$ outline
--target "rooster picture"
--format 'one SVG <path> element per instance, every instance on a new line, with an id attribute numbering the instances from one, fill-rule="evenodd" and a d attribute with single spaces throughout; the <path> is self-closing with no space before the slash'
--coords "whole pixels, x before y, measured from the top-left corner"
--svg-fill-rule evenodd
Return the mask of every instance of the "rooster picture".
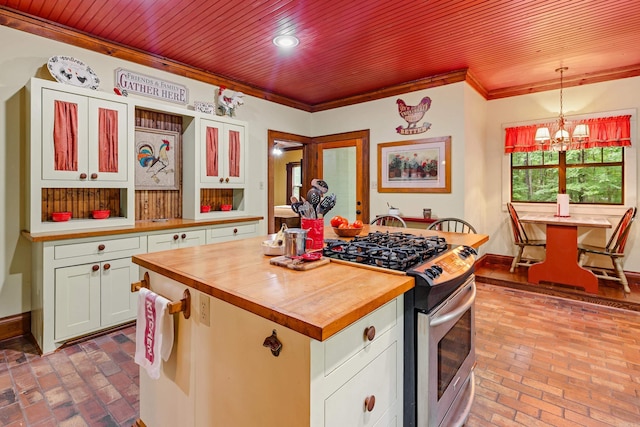
<path id="1" fill-rule="evenodd" d="M 162 139 L 162 143 L 160 146 L 156 155 L 154 151 L 154 147 L 150 144 L 146 143 L 141 144 L 138 148 L 137 159 L 140 165 L 145 168 L 147 173 L 151 174 L 151 178 L 157 183 L 161 180 L 157 177 L 160 172 L 167 174 L 173 172 L 173 169 L 168 169 L 170 162 L 168 151 L 170 151 L 170 143 L 167 139 Z"/>
<path id="2" fill-rule="evenodd" d="M 397 99 L 398 110 L 399 114 L 408 124 L 406 128 L 402 128 L 402 126 L 397 127 L 396 129 L 398 133 L 407 134 L 419 133 L 424 132 L 429 129 L 431 124 L 426 122 L 421 127 L 417 127 L 417 123 L 422 120 L 426 112 L 430 109 L 431 103 L 431 99 L 428 97 L 424 97 L 418 105 L 412 106 L 407 105 L 402 99 Z"/>

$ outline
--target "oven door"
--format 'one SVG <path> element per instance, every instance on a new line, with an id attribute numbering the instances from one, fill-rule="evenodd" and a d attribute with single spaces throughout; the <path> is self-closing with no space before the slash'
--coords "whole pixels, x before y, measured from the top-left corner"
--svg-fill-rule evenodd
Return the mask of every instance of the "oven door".
<path id="1" fill-rule="evenodd" d="M 468 386 L 475 363 L 475 329 L 474 306 L 476 291 L 474 277 L 472 274 L 462 287 L 430 313 L 417 312 L 417 364 L 416 368 L 417 380 L 417 427 L 439 427 L 446 414 L 448 419 L 467 419 L 465 414 L 447 414 L 450 408 L 461 408 L 457 400 L 464 399 L 463 392 L 470 393 L 473 388 Z M 471 405 L 464 405 L 466 409 Z"/>

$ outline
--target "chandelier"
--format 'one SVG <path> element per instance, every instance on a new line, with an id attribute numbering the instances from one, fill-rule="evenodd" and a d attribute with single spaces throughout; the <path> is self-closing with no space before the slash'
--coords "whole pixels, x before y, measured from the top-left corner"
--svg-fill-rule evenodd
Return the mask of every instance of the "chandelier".
<path id="1" fill-rule="evenodd" d="M 565 118 L 563 112 L 563 75 L 564 71 L 568 70 L 568 67 L 562 67 L 555 70 L 556 72 L 560 72 L 560 115 L 558 121 L 558 130 L 551 139 L 550 132 L 549 127 L 541 127 L 536 130 L 535 140 L 542 144 L 549 140 L 552 151 L 566 151 L 570 143 L 576 141 L 580 142 L 584 139 L 589 137 L 589 129 L 587 124 L 578 124 L 575 128 L 571 137 L 565 127 Z"/>

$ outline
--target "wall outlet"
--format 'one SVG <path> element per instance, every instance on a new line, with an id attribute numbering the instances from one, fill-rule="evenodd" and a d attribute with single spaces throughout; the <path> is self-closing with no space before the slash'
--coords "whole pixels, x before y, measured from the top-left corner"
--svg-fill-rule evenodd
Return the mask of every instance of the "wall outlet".
<path id="1" fill-rule="evenodd" d="M 203 293 L 199 293 L 199 313 L 200 323 L 210 327 L 210 297 Z"/>

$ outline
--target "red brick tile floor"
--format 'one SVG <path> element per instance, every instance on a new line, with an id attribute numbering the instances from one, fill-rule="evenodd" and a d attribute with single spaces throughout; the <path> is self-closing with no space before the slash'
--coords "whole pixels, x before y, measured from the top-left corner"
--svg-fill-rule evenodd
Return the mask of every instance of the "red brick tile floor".
<path id="1" fill-rule="evenodd" d="M 39 356 L 34 345 L 26 339 L 21 337 L 0 342 L 0 426 L 14 427 L 21 426 L 37 427 L 52 426 L 79 427 L 84 426 L 131 426 L 138 417 L 139 409 L 138 367 L 133 360 L 135 349 L 135 326 L 128 326 L 113 332 L 72 345 L 45 356 Z"/>
<path id="2" fill-rule="evenodd" d="M 478 282 L 476 310 L 477 355 L 475 400 L 466 427 L 493 426 L 640 426 L 640 313 L 632 311 Z M 37 355 L 33 346 L 24 337 L 0 342 L 0 426 L 131 426 L 138 415 L 138 368 L 133 361 L 135 328 L 130 326 L 99 337 L 81 342 L 43 357 Z"/>

